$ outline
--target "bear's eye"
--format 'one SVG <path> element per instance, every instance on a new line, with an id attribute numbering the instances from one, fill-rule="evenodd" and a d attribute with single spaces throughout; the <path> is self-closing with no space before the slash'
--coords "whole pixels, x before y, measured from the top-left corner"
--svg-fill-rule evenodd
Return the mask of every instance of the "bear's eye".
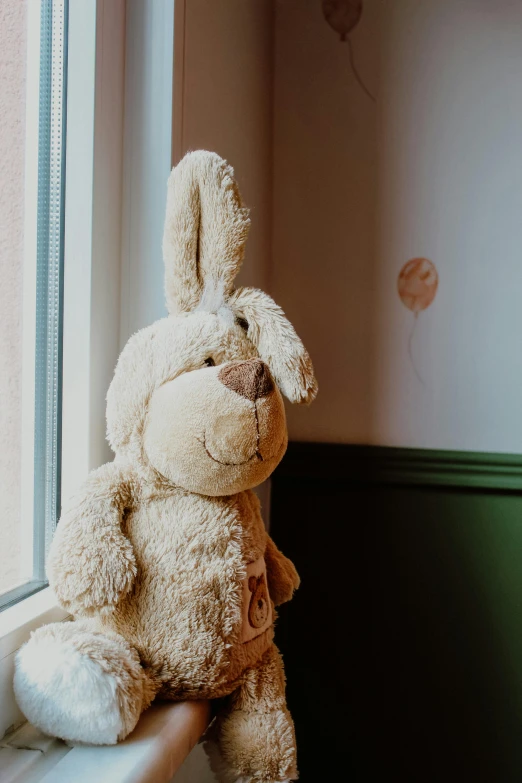
<path id="1" fill-rule="evenodd" d="M 208 358 L 204 360 L 204 365 L 207 367 L 211 367 L 215 366 L 215 361 L 210 357 L 208 357 Z"/>
<path id="2" fill-rule="evenodd" d="M 236 323 L 246 332 L 248 331 L 249 325 L 248 321 L 245 318 L 239 317 L 236 318 Z"/>

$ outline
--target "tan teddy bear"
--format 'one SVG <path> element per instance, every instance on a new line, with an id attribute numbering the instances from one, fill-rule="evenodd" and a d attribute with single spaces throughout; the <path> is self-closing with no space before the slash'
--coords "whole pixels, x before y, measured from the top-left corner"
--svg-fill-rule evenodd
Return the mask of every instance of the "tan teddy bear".
<path id="1" fill-rule="evenodd" d="M 281 309 L 261 290 L 232 287 L 243 257 L 250 222 L 229 166 L 215 154 L 201 151 L 188 154 L 169 177 L 164 243 L 168 316 L 132 336 L 121 354 L 107 397 L 107 433 L 116 460 L 92 472 L 76 497 L 64 508 L 49 557 L 49 579 L 62 606 L 74 613 L 75 622 L 49 625 L 36 631 L 18 654 L 15 679 L 17 701 L 28 719 L 46 733 L 71 741 L 110 745 L 127 736 L 153 699 L 214 699 L 223 697 L 207 743 L 213 768 L 221 781 L 276 782 L 296 778 L 294 727 L 285 702 L 284 673 L 280 656 L 273 642 L 274 607 L 290 599 L 300 580 L 292 563 L 282 555 L 264 529 L 258 500 L 251 489 L 270 476 L 286 451 L 287 434 L 282 393 L 292 402 L 311 402 L 317 389 L 310 358 Z"/>

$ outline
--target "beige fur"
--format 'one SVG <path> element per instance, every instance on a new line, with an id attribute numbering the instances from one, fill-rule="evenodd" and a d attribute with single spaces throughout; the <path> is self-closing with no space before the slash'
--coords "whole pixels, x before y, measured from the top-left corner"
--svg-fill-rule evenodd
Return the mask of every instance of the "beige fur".
<path id="1" fill-rule="evenodd" d="M 222 281 L 224 294 L 229 294 L 244 257 L 244 248 L 250 225 L 247 209 L 243 207 L 241 197 L 234 179 L 233 169 L 216 154 L 198 150 L 186 156 L 173 171 L 168 183 L 167 208 L 163 245 L 165 264 L 165 285 L 167 305 L 170 313 L 174 314 L 195 309 L 201 298 L 204 284 L 209 278 Z"/>
<path id="2" fill-rule="evenodd" d="M 147 677 L 136 651 L 126 640 L 111 630 L 100 633 L 88 622 L 79 621 L 74 623 L 56 623 L 42 628 L 37 632 L 38 648 L 65 653 L 67 660 L 47 661 L 46 678 L 40 670 L 39 693 L 36 698 L 26 691 L 21 673 L 33 648 L 30 643 L 20 651 L 15 682 L 15 694 L 27 717 L 48 734 L 62 736 L 68 739 L 81 742 L 96 742 L 97 725 L 92 735 L 93 716 L 98 721 L 105 721 L 106 743 L 122 739 L 133 730 L 143 710 L 147 708 L 155 695 L 154 685 Z M 52 709 L 57 689 L 66 684 L 66 696 L 73 710 L 77 687 L 86 685 L 88 690 L 92 689 L 97 667 L 104 676 L 104 683 L 109 684 L 107 700 L 97 702 L 98 714 L 93 715 L 91 704 L 82 704 L 83 690 L 79 693 L 81 721 L 80 731 L 76 733 L 68 718 L 68 705 L 62 705 L 62 710 Z M 66 667 L 76 652 L 90 664 L 81 672 L 75 671 L 75 677 L 68 677 Z M 111 711 L 111 701 L 117 710 L 118 726 L 112 735 L 104 712 Z M 86 674 L 87 683 L 78 683 L 77 677 Z M 52 666 L 57 664 L 64 668 L 54 671 Z"/>
<path id="3" fill-rule="evenodd" d="M 257 348 L 260 357 L 266 362 L 283 394 L 293 403 L 310 403 L 315 399 L 317 392 L 317 384 L 310 358 L 296 334 L 292 325 L 286 318 L 283 311 L 268 295 L 257 289 L 241 288 L 234 292 L 229 301 L 231 306 L 248 324 L 247 336 Z"/>
<path id="4" fill-rule="evenodd" d="M 66 626 L 50 626 L 37 631 L 18 657 L 16 685 L 20 705 L 35 724 L 68 740 L 115 743 L 133 729 L 139 715 L 154 697 L 171 699 L 226 698 L 209 734 L 209 749 L 221 781 L 285 782 L 296 775 L 294 728 L 285 704 L 282 662 L 273 643 L 274 606 L 289 600 L 300 582 L 296 570 L 266 533 L 253 487 L 267 478 L 280 461 L 288 444 L 282 392 L 295 402 L 310 402 L 318 391 L 309 356 L 279 307 L 261 291 L 231 288 L 242 259 L 249 222 L 229 165 L 212 153 L 198 152 L 187 155 L 170 176 L 164 242 L 167 299 L 171 315 L 134 335 L 121 354 L 107 398 L 107 434 L 117 458 L 92 473 L 76 498 L 64 507 L 49 557 L 49 578 L 62 605 L 81 619 Z M 98 715 L 100 699 L 107 703 L 105 724 Z M 75 682 L 75 700 L 68 702 L 67 683 Z M 53 669 L 53 655 L 60 661 L 61 671 Z M 245 600 L 257 603 L 245 610 Z M 86 685 L 93 681 L 93 697 Z M 244 618 L 251 626 L 245 635 Z"/>

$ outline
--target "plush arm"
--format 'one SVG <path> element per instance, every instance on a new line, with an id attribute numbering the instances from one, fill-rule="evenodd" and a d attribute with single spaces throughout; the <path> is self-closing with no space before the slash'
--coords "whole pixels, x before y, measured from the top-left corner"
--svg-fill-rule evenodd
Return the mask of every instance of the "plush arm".
<path id="1" fill-rule="evenodd" d="M 294 591 L 299 587 L 300 579 L 293 563 L 281 553 L 268 535 L 265 556 L 265 560 L 267 568 L 267 572 L 268 584 L 270 595 L 276 606 L 288 601 L 292 598 Z"/>
<path id="2" fill-rule="evenodd" d="M 49 580 L 61 605 L 73 613 L 85 615 L 111 611 L 122 597 L 131 589 L 136 573 L 136 562 L 131 544 L 122 532 L 121 525 L 124 510 L 132 504 L 132 476 L 115 463 L 108 463 L 91 473 L 80 491 L 63 510 L 50 550 L 48 569 Z"/>

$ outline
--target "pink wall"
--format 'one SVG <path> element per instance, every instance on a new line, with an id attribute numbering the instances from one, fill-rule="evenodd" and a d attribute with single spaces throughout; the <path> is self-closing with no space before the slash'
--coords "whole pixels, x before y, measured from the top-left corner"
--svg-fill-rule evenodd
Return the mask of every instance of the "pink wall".
<path id="1" fill-rule="evenodd" d="M 276 4 L 274 122 L 274 191 L 273 294 L 289 315 L 311 353 L 320 386 L 319 397 L 310 409 L 288 408 L 290 434 L 293 439 L 367 442 L 371 421 L 371 320 L 375 222 L 376 174 L 376 107 L 359 88 L 351 73 L 348 50 L 323 19 L 320 0 L 287 0 Z M 379 18 L 377 4 L 366 3 L 365 16 L 353 40 L 359 67 L 372 89 L 376 89 L 379 42 L 378 38 Z"/>
<path id="2" fill-rule="evenodd" d="M 0 375 L 0 438 L 2 445 L 0 452 L 0 511 L 2 538 L 0 561 L 0 590 L 10 588 L 19 577 L 19 551 L 21 447 L 22 295 L 24 196 L 25 104 L 26 4 L 20 0 L 2 0 L 0 8 L 0 259 L 2 284 L 0 288 L 0 331 L 2 336 L 0 353 L 2 368 Z"/>
<path id="3" fill-rule="evenodd" d="M 272 146 L 271 114 L 272 110 L 272 30 L 273 16 L 271 0 L 218 0 L 188 0 L 176 4 L 175 33 L 174 144 L 175 162 L 189 149 L 213 149 L 233 164 L 245 201 L 251 209 L 252 225 L 248 245 L 248 254 L 240 279 L 245 284 L 266 288 L 268 280 L 269 258 L 271 250 Z"/>
<path id="4" fill-rule="evenodd" d="M 520 129 L 522 125 L 522 4 L 507 0 L 365 0 L 361 20 L 350 34 L 357 70 L 376 99 L 374 103 L 359 86 L 350 65 L 349 50 L 323 18 L 320 0 L 286 0 L 275 3 L 273 294 L 297 326 L 311 352 L 317 371 L 321 393 L 310 410 L 289 409 L 290 434 L 294 439 L 366 443 L 431 448 L 518 452 L 522 451 L 522 417 L 519 412 L 522 381 L 522 307 L 522 162 Z M 407 260 L 421 256 L 434 261 L 441 281 L 433 304 L 416 318 L 397 296 L 397 276 Z M 410 354 L 407 346 L 415 324 Z"/>

